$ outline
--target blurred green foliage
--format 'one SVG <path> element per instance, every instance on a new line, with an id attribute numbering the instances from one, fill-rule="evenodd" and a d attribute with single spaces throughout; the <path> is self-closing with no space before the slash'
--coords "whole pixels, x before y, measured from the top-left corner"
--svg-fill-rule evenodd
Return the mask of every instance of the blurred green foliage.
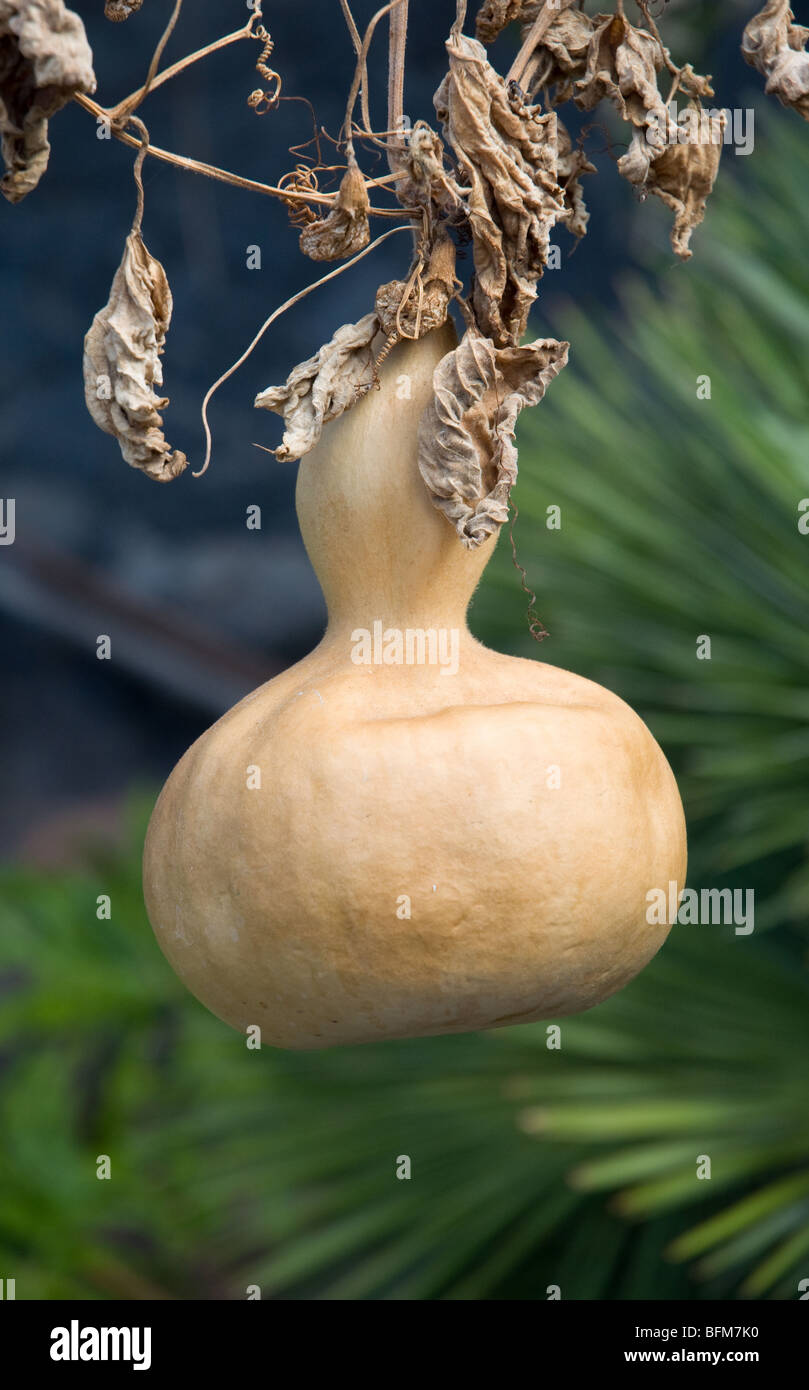
<path id="1" fill-rule="evenodd" d="M 522 428 L 516 540 L 552 635 L 539 652 L 526 634 L 519 587 L 504 538 L 474 607 L 475 629 L 497 645 L 569 666 L 617 690 L 645 716 L 678 770 L 692 835 L 692 885 L 756 887 L 757 929 L 751 937 L 718 927 L 675 927 L 667 947 L 631 986 L 593 1012 L 562 1022 L 562 1049 L 548 1050 L 545 1026 L 308 1054 L 254 1051 L 186 994 L 154 944 L 141 902 L 139 854 L 147 808 L 134 808 L 130 854 L 98 859 L 76 873 L 5 872 L 0 913 L 0 1277 L 16 1278 L 18 1298 L 242 1298 L 257 1283 L 265 1298 L 544 1299 L 555 1284 L 565 1298 L 798 1297 L 798 1280 L 809 1277 L 809 978 L 806 955 L 808 656 L 805 592 L 807 540 L 797 532 L 798 501 L 809 491 L 809 273 L 800 232 L 809 220 L 809 145 L 797 122 L 776 114 L 751 163 L 725 171 L 690 266 L 671 268 L 663 210 L 648 206 L 651 277 L 627 284 L 624 312 L 605 324 L 572 307 L 556 327 L 575 343 L 570 365 Z M 111 895 L 112 920 L 97 920 L 96 895 Z M 546 507 L 561 506 L 562 529 L 546 529 Z M 712 1180 L 696 1180 L 698 1156 L 711 1156 Z M 712 637 L 711 661 L 696 660 L 699 635 Z M 411 1157 L 412 1180 L 396 1180 L 396 1159 Z M 97 1156 L 110 1155 L 111 1180 L 96 1178 Z M 697 399 L 696 377 L 708 374 L 712 399 Z"/>

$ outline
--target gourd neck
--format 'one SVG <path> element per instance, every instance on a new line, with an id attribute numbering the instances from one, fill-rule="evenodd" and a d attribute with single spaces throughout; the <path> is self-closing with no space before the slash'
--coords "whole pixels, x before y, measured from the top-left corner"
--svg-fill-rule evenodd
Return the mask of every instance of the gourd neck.
<path id="1" fill-rule="evenodd" d="M 434 366 L 457 344 L 453 327 L 447 325 L 416 342 L 402 342 L 394 348 L 380 370 L 380 385 L 341 417 L 325 427 L 320 444 L 300 462 L 296 501 L 301 533 L 327 603 L 329 619 L 326 641 L 345 644 L 357 628 L 373 632 L 375 623 L 390 629 L 456 629 L 470 641 L 465 620 L 468 604 L 497 540 L 493 536 L 476 550 L 466 550 L 448 519 L 433 507 L 418 468 L 418 427 L 422 412 L 431 399 Z"/>

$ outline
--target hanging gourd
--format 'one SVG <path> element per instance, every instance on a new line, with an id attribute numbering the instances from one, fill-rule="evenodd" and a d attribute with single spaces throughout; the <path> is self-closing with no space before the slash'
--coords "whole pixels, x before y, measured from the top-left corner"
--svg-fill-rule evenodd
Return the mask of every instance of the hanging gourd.
<path id="1" fill-rule="evenodd" d="M 248 185 L 285 201 L 306 257 L 343 263 L 274 312 L 223 381 L 243 362 L 278 315 L 402 230 L 413 234 L 414 256 L 399 278 L 383 283 L 359 320 L 341 326 L 280 385 L 261 390 L 254 404 L 284 417 L 278 460 L 300 460 L 296 507 L 303 538 L 329 607 L 327 632 L 312 654 L 241 701 L 192 746 L 169 778 L 151 817 L 143 862 L 146 905 L 159 942 L 178 975 L 211 1011 L 242 1031 L 258 1027 L 265 1044 L 309 1048 L 504 1026 L 586 1010 L 626 984 L 656 952 L 667 934 L 647 904 L 684 886 L 686 847 L 682 807 L 668 763 L 643 722 L 615 694 L 552 665 L 504 656 L 482 646 L 467 629 L 467 607 L 508 516 L 517 470 L 515 431 L 520 411 L 538 404 L 568 360 L 568 343 L 524 336 L 557 225 L 579 240 L 589 225 L 580 179 L 596 170 L 556 112 L 570 100 L 585 112 L 607 99 L 625 123 L 628 149 L 616 166 L 644 198 L 652 192 L 673 212 L 672 249 L 685 261 L 719 168 L 724 118 L 702 120 L 711 80 L 675 65 L 644 0 L 635 26 L 618 0 L 614 14 L 589 15 L 575 0 L 483 0 L 474 39 L 464 34 L 465 0 L 446 43 L 448 70 L 433 99 L 440 132 L 422 119 L 406 129 L 401 98 L 408 0 L 392 0 L 359 35 L 348 7 L 342 7 L 357 59 L 335 166 L 307 154 L 276 186 Z M 162 266 L 143 248 L 141 167 L 148 154 L 240 184 L 238 176 L 156 149 L 134 111 L 155 87 L 209 50 L 158 73 L 160 55 L 181 11 L 176 4 L 142 87 L 109 111 L 77 96 L 119 138 L 137 146 L 138 211 L 108 305 L 97 316 L 84 346 L 87 405 L 100 427 L 117 437 L 126 461 L 160 481 L 175 477 L 187 464 L 162 433 L 162 363 L 172 299 Z M 797 73 L 805 34 L 770 4 L 745 50 L 771 79 L 782 48 Z M 257 0 L 245 27 L 213 48 L 247 37 L 263 44 L 257 68 L 265 85 L 247 99 L 256 114 L 273 112 L 284 98 Z M 389 25 L 388 128 L 371 129 L 368 87 L 370 41 L 385 14 Z M 505 78 L 494 71 L 484 47 L 514 18 L 522 22 L 522 46 Z M 355 147 L 386 148 L 391 173 L 371 179 L 361 168 Z M 705 141 L 682 143 L 676 95 Z M 371 219 L 380 215 L 401 223 L 371 242 Z M 470 272 L 465 285 L 455 269 L 459 244 Z M 107 6 L 112 19 L 139 8 Z"/>
<path id="2" fill-rule="evenodd" d="M 300 465 L 296 504 L 303 538 L 328 603 L 329 627 L 316 651 L 236 705 L 185 754 L 160 796 L 149 828 L 144 869 L 147 908 L 161 947 L 184 982 L 215 1014 L 242 1031 L 259 1024 L 263 1042 L 286 1048 L 312 1048 L 486 1028 L 561 1016 L 594 1005 L 629 981 L 660 947 L 668 929 L 646 921 L 648 890 L 685 880 L 684 820 L 672 772 L 648 729 L 624 702 L 596 684 L 547 664 L 500 655 L 477 642 L 466 627 L 466 607 L 496 543 L 495 533 L 469 549 L 430 499 L 419 469 L 419 425 L 434 413 L 434 378 L 454 346 L 447 327 L 393 349 L 379 373 L 379 387 L 330 425 Z M 425 659 L 406 662 L 408 641 Z"/>

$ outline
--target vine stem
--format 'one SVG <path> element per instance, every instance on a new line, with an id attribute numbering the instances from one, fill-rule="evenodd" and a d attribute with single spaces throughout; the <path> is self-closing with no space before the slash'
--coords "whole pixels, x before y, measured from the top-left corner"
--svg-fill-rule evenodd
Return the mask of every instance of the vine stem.
<path id="1" fill-rule="evenodd" d="M 142 178 L 142 171 L 143 165 L 150 141 L 149 133 L 145 125 L 137 117 L 133 116 L 129 118 L 140 129 L 142 142 L 135 161 L 133 174 L 137 192 L 137 201 L 136 210 L 129 235 L 140 234 L 144 209 L 144 190 Z"/>
<path id="2" fill-rule="evenodd" d="M 200 477 L 205 473 L 210 463 L 212 447 L 212 438 L 207 416 L 207 410 L 210 400 L 219 387 L 233 375 L 249 357 L 271 324 L 302 299 L 324 284 L 340 275 L 357 263 L 396 232 L 409 231 L 409 227 L 401 226 L 388 230 L 352 258 L 302 289 L 279 306 L 264 322 L 249 345 L 234 364 L 213 383 L 206 394 L 202 404 L 202 419 L 206 442 L 206 452 L 202 467 L 191 476 Z"/>
<path id="3" fill-rule="evenodd" d="M 371 19 L 367 27 L 357 58 L 354 75 L 348 96 L 344 121 L 344 130 L 348 148 L 350 149 L 353 126 L 353 114 L 363 75 L 367 68 L 367 58 L 371 40 L 377 24 L 383 17 L 403 4 L 407 0 L 390 0 L 390 2 L 377 11 Z"/>
<path id="4" fill-rule="evenodd" d="M 361 110 L 365 132 L 371 133 L 369 103 L 367 61 L 362 57 L 362 40 L 351 10 L 347 0 L 340 0 L 342 11 L 349 31 L 356 56 L 360 62 L 362 67 L 360 82 L 360 92 Z M 346 148 L 348 153 L 353 153 L 353 141 L 350 129 L 346 137 Z"/>
<path id="5" fill-rule="evenodd" d="M 400 167 L 403 143 L 404 87 L 405 56 L 408 19 L 408 0 L 401 0 L 400 4 L 389 13 L 389 29 L 387 145 L 389 167 L 392 173 L 397 173 Z"/>
<path id="6" fill-rule="evenodd" d="M 116 121 L 132 114 L 137 106 L 145 99 L 153 85 L 158 66 L 164 50 L 180 16 L 183 0 L 175 0 L 174 9 L 153 54 L 147 73 L 146 81 L 141 89 L 121 103 L 116 110 Z"/>
<path id="7" fill-rule="evenodd" d="M 246 25 L 239 29 L 184 57 L 151 78 L 151 83 L 147 77 L 146 83 L 123 99 L 111 110 L 110 116 L 117 119 L 137 106 L 144 99 L 148 92 L 152 92 L 196 62 L 243 38 L 253 37 L 252 28 L 257 19 L 262 18 L 259 10 L 253 12 Z"/>
<path id="8" fill-rule="evenodd" d="M 201 174 L 234 186 L 280 198 L 285 201 L 292 199 L 307 203 L 313 202 L 331 207 L 338 193 L 321 193 L 309 192 L 303 194 L 248 179 L 212 165 L 165 150 L 150 143 L 147 154 L 188 171 Z M 115 138 L 133 148 L 140 148 L 141 141 L 115 125 L 113 111 L 105 109 L 81 92 L 76 92 L 73 98 L 80 106 L 98 119 L 108 121 Z M 369 207 L 369 215 L 390 218 L 399 218 L 410 209 Z M 375 180 L 366 180 L 366 187 L 374 187 Z"/>

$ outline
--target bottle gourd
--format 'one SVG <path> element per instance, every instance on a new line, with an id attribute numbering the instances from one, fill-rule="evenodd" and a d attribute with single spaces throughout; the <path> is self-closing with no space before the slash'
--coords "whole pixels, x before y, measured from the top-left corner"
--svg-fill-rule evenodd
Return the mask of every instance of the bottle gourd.
<path id="1" fill-rule="evenodd" d="M 482 646 L 467 629 L 466 609 L 497 539 L 492 535 L 476 550 L 465 550 L 448 520 L 432 507 L 417 466 L 417 424 L 432 395 L 432 370 L 455 342 L 447 326 L 394 349 L 380 370 L 380 385 L 326 430 L 300 466 L 296 504 L 303 538 L 328 603 L 327 633 L 312 654 L 241 701 L 189 748 L 158 799 L 148 831 L 144 869 L 146 905 L 160 945 L 179 976 L 209 1009 L 240 1031 L 259 1024 L 263 1043 L 297 1050 L 490 1028 L 561 1016 L 589 1008 L 626 984 L 660 948 L 669 928 L 647 922 L 647 892 L 684 882 L 686 854 L 683 812 L 671 769 L 647 727 L 622 700 L 593 682 L 539 661 L 506 657 Z M 389 656 L 408 632 L 437 632 L 458 660 L 378 660 L 358 660 L 362 632 L 382 636 Z"/>

